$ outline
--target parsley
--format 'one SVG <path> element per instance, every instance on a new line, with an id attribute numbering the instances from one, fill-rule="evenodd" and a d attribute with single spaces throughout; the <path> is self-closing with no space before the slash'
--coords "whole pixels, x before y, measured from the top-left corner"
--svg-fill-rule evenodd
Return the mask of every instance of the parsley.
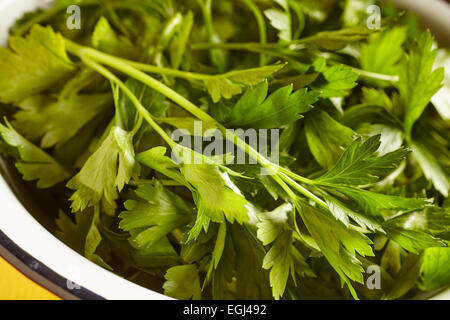
<path id="1" fill-rule="evenodd" d="M 5 118 L 0 126 L 0 152 L 23 176 L 55 199 L 57 235 L 67 244 L 92 261 L 136 283 L 178 299 L 287 299 L 324 298 L 385 299 L 411 298 L 420 292 L 442 289 L 450 284 L 448 267 L 450 159 L 446 105 L 448 83 L 444 83 L 445 49 L 436 50 L 430 31 L 421 32 L 391 7 L 379 30 L 367 29 L 365 8 L 375 0 L 288 1 L 134 0 L 78 1 L 85 11 L 83 29 L 69 31 L 62 25 L 68 1 L 57 1 L 53 8 L 23 16 L 13 29 L 8 48 L 0 48 L 0 115 Z M 280 139 L 266 152 L 279 150 L 279 164 L 230 129 L 254 129 L 258 138 L 262 129 L 279 129 Z M 213 140 L 243 152 L 254 164 L 233 164 L 228 150 L 205 157 L 196 147 L 210 147 Z M 368 267 L 380 266 L 382 289 L 364 289 Z M 178 145 L 172 133 L 178 129 L 188 134 L 196 148 Z M 222 133 L 221 138 L 209 135 L 212 128 Z M 194 126 L 201 120 L 202 131 Z"/>
<path id="2" fill-rule="evenodd" d="M 16 37 L 11 37 L 9 41 L 11 49 L 1 48 L 0 53 L 1 68 L 0 79 L 1 92 L 0 101 L 4 103 L 16 103 L 31 95 L 39 93 L 56 85 L 61 81 L 68 78 L 76 69 L 75 65 L 71 62 L 65 50 L 64 40 L 61 35 L 53 32 L 51 28 L 47 27 L 35 26 L 26 38 Z"/>

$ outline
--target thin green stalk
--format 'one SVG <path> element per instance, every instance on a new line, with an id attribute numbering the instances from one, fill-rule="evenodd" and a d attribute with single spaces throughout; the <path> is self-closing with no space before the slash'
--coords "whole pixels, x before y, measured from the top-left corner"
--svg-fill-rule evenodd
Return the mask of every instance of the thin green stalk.
<path id="1" fill-rule="evenodd" d="M 168 145 L 172 148 L 176 147 L 177 145 L 169 136 L 156 122 L 148 111 L 141 103 L 126 85 L 117 77 L 111 72 L 107 69 L 96 62 L 89 59 L 90 58 L 82 57 L 82 59 L 85 64 L 101 74 L 106 78 L 111 81 L 117 84 L 120 88 L 128 97 L 136 107 L 138 111 L 142 116 L 161 137 L 165 140 Z"/>
<path id="2" fill-rule="evenodd" d="M 135 136 L 141 127 L 143 123 L 144 118 L 143 118 L 142 114 L 139 113 L 138 120 L 135 125 L 131 132 L 131 135 L 134 136 Z"/>
<path id="3" fill-rule="evenodd" d="M 248 7 L 252 12 L 256 19 L 258 26 L 260 40 L 260 44 L 265 45 L 267 42 L 267 32 L 266 23 L 264 17 L 259 9 L 254 3 L 252 0 L 243 0 L 243 1 Z M 267 58 L 265 53 L 261 53 L 260 58 L 260 66 L 264 66 L 267 62 Z"/>
<path id="4" fill-rule="evenodd" d="M 200 6 L 202 11 L 208 39 L 208 42 L 212 44 L 219 40 L 215 38 L 213 23 L 212 12 L 212 0 L 197 0 Z M 210 54 L 212 63 L 219 69 L 219 72 L 224 72 L 226 68 L 223 52 L 216 48 L 210 48 Z"/>
<path id="5" fill-rule="evenodd" d="M 212 48 L 220 48 L 228 50 L 245 51 L 269 55 L 275 57 L 285 60 L 293 64 L 296 64 L 300 66 L 304 66 L 304 64 L 285 54 L 278 52 L 269 50 L 267 49 L 273 48 L 280 45 L 276 44 L 267 44 L 263 45 L 259 43 L 225 43 L 209 44 L 201 43 L 199 44 L 195 44 L 191 45 L 191 50 L 204 50 Z"/>
<path id="6" fill-rule="evenodd" d="M 306 197 L 312 200 L 320 206 L 325 209 L 328 210 L 328 205 L 321 199 L 305 188 L 297 183 L 284 173 L 279 174 L 283 177 L 283 180 L 287 182 L 292 187 Z"/>
<path id="7" fill-rule="evenodd" d="M 180 78 L 196 80 L 206 80 L 214 76 L 212 75 L 204 74 L 188 72 L 169 68 L 159 67 L 151 65 L 124 59 L 120 59 L 126 62 L 131 66 L 137 69 L 145 72 L 159 74 L 163 74 L 172 76 Z"/>
<path id="8" fill-rule="evenodd" d="M 297 196 L 289 187 L 281 177 L 275 174 L 272 177 L 281 187 L 286 193 L 294 202 L 297 197 Z"/>
<path id="9" fill-rule="evenodd" d="M 204 43 L 198 43 L 191 45 L 191 50 L 204 50 L 212 48 L 220 48 L 228 50 L 247 51 L 259 53 L 266 53 L 266 54 L 281 58 L 289 62 L 304 65 L 300 62 L 285 54 L 273 51 L 267 49 L 283 47 L 281 48 L 288 48 L 291 44 L 265 43 L 267 44 L 253 43 L 218 43 L 214 44 Z M 361 76 L 378 80 L 381 80 L 395 83 L 399 81 L 399 77 L 395 76 L 376 73 L 364 70 L 354 67 L 345 65 L 350 68 L 356 73 Z"/>
<path id="10" fill-rule="evenodd" d="M 278 167 L 278 170 L 283 173 L 295 180 L 306 184 L 312 185 L 316 184 L 314 181 L 301 176 L 296 174 L 293 172 L 287 169 L 280 167 Z"/>
<path id="11" fill-rule="evenodd" d="M 373 79 L 386 81 L 390 82 L 395 83 L 399 81 L 399 76 L 395 76 L 382 74 L 371 72 L 353 67 L 350 67 L 352 70 L 354 72 L 361 76 Z"/>
<path id="12" fill-rule="evenodd" d="M 203 0 L 198 0 L 198 2 L 202 10 L 203 15 L 208 38 L 209 43 L 214 43 L 214 32 L 212 18 L 211 12 L 212 2 L 211 0 L 206 0 L 206 4 Z"/>
<path id="13" fill-rule="evenodd" d="M 135 186 L 140 186 L 146 184 L 154 184 L 155 180 L 145 179 L 137 179 L 129 181 L 129 184 Z M 172 180 L 158 179 L 157 181 L 163 185 L 166 186 L 174 186 L 184 187 L 185 185 L 178 182 L 174 180 Z"/>
<path id="14" fill-rule="evenodd" d="M 264 44 L 256 42 L 235 42 L 231 43 L 196 43 L 191 45 L 192 50 L 205 50 L 213 48 L 217 48 L 231 50 L 245 50 L 264 49 L 285 48 L 289 45 L 285 43 L 266 43 Z"/>

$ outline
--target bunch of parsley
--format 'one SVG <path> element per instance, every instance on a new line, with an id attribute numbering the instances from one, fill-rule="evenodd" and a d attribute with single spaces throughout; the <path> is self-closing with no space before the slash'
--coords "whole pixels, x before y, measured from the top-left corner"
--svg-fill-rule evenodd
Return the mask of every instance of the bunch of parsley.
<path id="1" fill-rule="evenodd" d="M 89 259 L 131 281 L 179 299 L 398 299 L 445 288 L 450 282 L 450 212 L 449 87 L 442 68 L 449 60 L 448 51 L 436 49 L 430 31 L 421 32 L 415 17 L 384 4 L 380 28 L 368 29 L 366 8 L 376 2 L 369 0 L 77 0 L 82 12 L 82 29 L 70 31 L 66 25 L 68 0 L 56 0 L 53 8 L 27 14 L 12 27 L 9 48 L 0 48 L 1 152 L 12 161 L 26 181 L 33 181 L 55 199 L 59 209 L 54 231 L 63 241 Z M 228 140 L 258 164 L 227 165 L 178 145 L 169 134 L 176 129 L 186 129 L 193 135 L 204 134 L 192 131 L 195 120 L 224 132 L 229 128 L 280 129 L 280 163 L 276 165 L 234 134 Z M 378 270 L 379 285 L 369 286 L 370 270 Z M 189 164 L 186 159 L 200 156 L 202 164 Z M 169 152 L 176 151 L 181 161 L 173 162 Z"/>

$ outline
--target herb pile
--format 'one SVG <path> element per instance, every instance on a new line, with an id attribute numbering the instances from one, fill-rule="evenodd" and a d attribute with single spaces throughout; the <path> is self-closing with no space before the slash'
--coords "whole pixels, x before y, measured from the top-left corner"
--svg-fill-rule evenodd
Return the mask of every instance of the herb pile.
<path id="1" fill-rule="evenodd" d="M 397 299 L 445 288 L 450 282 L 450 203 L 448 199 L 450 164 L 450 87 L 443 86 L 445 73 L 439 66 L 449 62 L 448 51 L 435 49 L 430 31 L 420 31 L 416 17 L 384 4 L 380 29 L 368 29 L 366 8 L 375 2 L 368 0 L 127 0 L 77 0 L 82 12 L 82 29 L 68 30 L 66 9 L 74 1 L 56 0 L 53 8 L 27 14 L 12 27 L 9 48 L 0 48 L 1 153 L 12 160 L 25 181 L 33 181 L 55 199 L 59 208 L 53 230 L 63 241 L 89 259 L 131 281 L 180 299 Z M 205 132 L 192 132 L 194 121 L 202 121 L 204 128 L 216 128 L 225 134 L 226 128 L 280 129 L 280 164 L 275 164 L 234 134 L 229 140 L 258 164 L 236 165 L 217 161 L 224 156 L 206 157 L 178 145 L 170 135 L 176 129 L 186 129 L 194 136 Z M 370 270 L 380 271 L 380 287 L 369 287 Z M 189 164 L 185 159 L 201 157 L 201 164 Z M 171 152 L 176 151 L 180 161 L 172 161 Z"/>

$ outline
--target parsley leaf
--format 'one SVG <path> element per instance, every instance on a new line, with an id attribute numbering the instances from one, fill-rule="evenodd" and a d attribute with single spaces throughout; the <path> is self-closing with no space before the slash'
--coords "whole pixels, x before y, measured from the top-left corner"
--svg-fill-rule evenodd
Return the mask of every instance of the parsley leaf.
<path id="1" fill-rule="evenodd" d="M 264 81 L 268 77 L 282 69 L 286 65 L 282 64 L 271 65 L 258 68 L 233 71 L 221 75 L 211 76 L 204 80 L 205 85 L 209 92 L 214 103 L 216 103 L 220 101 L 222 97 L 226 99 L 230 99 L 235 95 L 242 93 L 242 88 L 245 86 L 251 86 L 256 85 Z"/>
<path id="2" fill-rule="evenodd" d="M 447 286 L 450 282 L 450 248 L 430 248 L 425 250 L 424 256 L 423 269 L 421 279 L 421 287 L 425 290 L 436 290 L 443 287 Z"/>
<path id="3" fill-rule="evenodd" d="M 424 174 L 433 184 L 437 190 L 447 197 L 449 195 L 450 185 L 450 181 L 448 175 L 444 171 L 434 155 L 430 151 L 426 145 L 425 145 L 420 141 L 411 141 L 411 148 L 413 152 L 415 158 L 419 164 Z"/>
<path id="4" fill-rule="evenodd" d="M 112 207 L 117 197 L 117 190 L 121 191 L 132 175 L 135 163 L 134 150 L 131 134 L 118 127 L 113 127 L 106 138 L 92 156 L 87 161 L 79 173 L 68 182 L 67 186 L 75 192 L 70 199 L 72 202 L 72 208 L 73 212 L 81 211 L 88 207 L 96 205 L 103 199 Z"/>
<path id="5" fill-rule="evenodd" d="M 288 42 L 292 40 L 292 35 L 291 18 L 289 4 L 287 1 L 280 0 L 276 1 L 279 5 L 283 7 L 284 11 L 277 8 L 273 9 L 268 9 L 264 11 L 265 16 L 269 19 L 271 24 L 275 29 L 279 30 L 278 36 L 280 40 Z"/>
<path id="6" fill-rule="evenodd" d="M 431 204 L 430 200 L 419 198 L 409 198 L 393 195 L 387 195 L 353 187 L 334 185 L 331 187 L 325 187 L 326 190 L 338 196 L 345 198 L 350 198 L 357 206 L 361 212 L 370 216 L 379 217 L 390 217 L 399 212 L 409 212 L 415 210 L 419 210 Z"/>
<path id="7" fill-rule="evenodd" d="M 139 57 L 139 51 L 131 42 L 127 37 L 117 35 L 105 17 L 101 17 L 96 26 L 93 33 L 92 38 L 92 45 L 96 48 L 104 52 L 116 55 L 117 56 L 131 59 Z"/>
<path id="8" fill-rule="evenodd" d="M 31 143 L 23 137 L 7 122 L 6 126 L 0 125 L 0 134 L 5 142 L 10 146 L 17 148 L 20 160 L 16 163 L 16 167 L 23 176 L 23 180 L 30 181 L 38 180 L 37 185 L 38 188 L 49 188 L 69 178 L 71 173 L 52 157 L 41 149 Z"/>
<path id="9" fill-rule="evenodd" d="M 56 221 L 59 229 L 57 232 L 58 237 L 63 241 L 74 248 L 78 252 L 93 262 L 98 264 L 107 269 L 112 270 L 112 269 L 96 252 L 102 240 L 102 237 L 98 228 L 99 218 L 99 212 L 98 208 L 90 208 L 82 212 L 75 213 L 75 223 L 64 213 L 61 210 Z"/>
<path id="10" fill-rule="evenodd" d="M 285 204 L 271 212 L 265 213 L 260 215 L 261 222 L 258 225 L 258 238 L 265 245 L 273 244 L 264 258 L 263 263 L 263 268 L 270 269 L 270 281 L 274 298 L 279 299 L 284 293 L 288 279 L 290 273 L 295 280 L 295 273 L 299 273 L 302 276 L 307 275 L 313 277 L 314 273 L 310 268 L 301 254 L 293 245 L 293 230 L 288 228 L 288 215 L 292 210 L 292 205 Z"/>
<path id="11" fill-rule="evenodd" d="M 317 209 L 305 203 L 297 204 L 303 221 L 322 252 L 332 266 L 348 286 L 353 296 L 356 298 L 356 292 L 353 288 L 350 280 L 363 284 L 363 274 L 364 270 L 356 256 L 356 252 L 363 256 L 374 256 L 371 246 L 372 242 L 368 237 L 350 228 L 346 228 L 343 224 L 331 218 Z"/>
<path id="12" fill-rule="evenodd" d="M 76 69 L 75 65 L 70 61 L 66 53 L 64 41 L 61 35 L 55 32 L 49 27 L 45 28 L 36 24 L 32 29 L 26 38 L 16 37 L 11 37 L 9 41 L 11 49 L 4 48 L 0 48 L 0 101 L 4 103 L 17 103 L 28 96 L 39 93 L 45 90 L 57 85 L 63 80 L 70 76 Z"/>
<path id="13" fill-rule="evenodd" d="M 329 50 L 333 51 L 343 49 L 349 44 L 360 41 L 367 38 L 367 36 L 375 31 L 369 30 L 365 24 L 363 25 L 345 28 L 338 30 L 326 31 L 322 31 L 310 37 L 298 40 L 300 43 L 304 43 L 313 44 L 320 48 L 325 50 Z"/>
<path id="14" fill-rule="evenodd" d="M 375 155 L 381 144 L 380 135 L 376 135 L 364 141 L 360 138 L 348 147 L 340 159 L 334 167 L 325 174 L 315 180 L 320 184 L 336 184 L 359 185 L 363 185 L 375 182 L 379 180 L 380 176 L 389 172 L 396 168 L 399 163 L 404 160 L 410 151 L 402 148 L 379 157 Z"/>
<path id="15" fill-rule="evenodd" d="M 256 128 L 277 128 L 296 121 L 304 117 L 300 114 L 307 112 L 312 109 L 312 104 L 317 101 L 317 92 L 304 90 L 293 91 L 292 85 L 283 87 L 268 95 L 268 83 L 264 82 L 254 87 L 248 88 L 244 94 L 237 102 L 227 117 L 226 124 L 233 127 L 242 126 Z"/>
<path id="16" fill-rule="evenodd" d="M 330 168 L 334 166 L 340 158 L 345 149 L 352 144 L 356 135 L 354 131 L 335 120 L 327 113 L 319 109 L 315 109 L 307 114 L 305 120 L 305 131 L 308 145 L 314 157 L 321 166 L 325 168 Z M 323 128 L 327 128 L 330 130 L 323 130 Z"/>
<path id="17" fill-rule="evenodd" d="M 433 42 L 433 38 L 430 32 L 428 31 L 422 34 L 418 42 L 414 44 L 413 48 L 402 65 L 400 71 L 400 79 L 398 86 L 401 96 L 401 100 L 405 110 L 405 116 L 404 127 L 407 135 L 411 136 L 412 130 L 415 123 L 419 118 L 429 103 L 434 94 L 442 87 L 442 82 L 444 78 L 444 70 L 441 68 L 433 71 L 433 67 L 436 57 L 436 50 L 432 50 Z"/>
<path id="18" fill-rule="evenodd" d="M 198 227 L 202 226 L 206 231 L 207 227 L 206 221 L 221 222 L 228 221 L 232 223 L 236 221 L 241 224 L 248 220 L 247 210 L 246 206 L 247 202 L 243 196 L 238 194 L 226 185 L 225 181 L 216 167 L 211 165 L 185 165 L 180 169 L 185 178 L 197 191 L 193 196 L 198 208 L 198 215 L 196 225 L 191 232 L 190 238 L 195 238 L 199 231 Z"/>
<path id="19" fill-rule="evenodd" d="M 361 46 L 361 65 L 364 70 L 381 74 L 392 75 L 399 75 L 400 62 L 404 55 L 404 51 L 402 46 L 406 40 L 407 34 L 407 29 L 404 27 L 396 27 L 381 33 L 374 34 L 369 37 L 368 43 Z M 380 86 L 384 86 L 381 82 Z"/>
<path id="20" fill-rule="evenodd" d="M 127 210 L 118 215 L 121 220 L 119 227 L 126 231 L 130 231 L 133 236 L 130 241 L 138 247 L 150 247 L 176 228 L 186 225 L 193 218 L 191 209 L 180 197 L 163 187 L 159 182 L 155 181 L 155 185 L 150 184 L 146 184 L 140 187 L 136 190 L 136 194 L 139 196 L 140 200 L 127 200 L 124 205 Z"/>
<path id="21" fill-rule="evenodd" d="M 143 164 L 150 167 L 179 182 L 190 189 L 198 209 L 197 218 L 196 222 L 190 232 L 188 241 L 197 238 L 203 229 L 207 232 L 210 221 L 222 223 L 228 221 L 232 223 L 236 221 L 241 224 L 248 220 L 247 210 L 246 206 L 247 202 L 245 198 L 230 188 L 224 178 L 225 174 L 220 172 L 217 166 L 208 164 L 184 164 L 181 166 L 176 165 L 169 157 L 164 156 L 166 151 L 164 147 L 157 149 L 151 149 L 137 155 L 137 160 Z"/>
<path id="22" fill-rule="evenodd" d="M 110 94 L 96 94 L 92 95 L 75 95 L 65 98 L 57 99 L 44 95 L 38 95 L 27 98 L 19 103 L 21 110 L 14 115 L 15 119 L 14 124 L 26 137 L 33 141 L 42 138 L 41 143 L 41 147 L 48 148 L 55 146 L 60 146 L 68 141 L 73 137 L 87 124 L 92 120 L 106 111 L 111 104 L 112 98 Z"/>
<path id="23" fill-rule="evenodd" d="M 197 300 L 201 299 L 201 291 L 199 275 L 196 266 L 191 264 L 191 265 L 174 266 L 167 270 L 165 277 L 166 281 L 163 286 L 164 293 L 169 296 L 177 299 L 188 300 L 192 299 Z"/>
<path id="24" fill-rule="evenodd" d="M 351 89 L 355 87 L 357 84 L 358 75 L 350 68 L 342 65 L 337 65 L 330 67 L 326 67 L 326 61 L 324 58 L 320 58 L 314 62 L 313 66 L 316 72 L 320 72 L 321 76 L 313 82 L 311 86 L 315 89 L 320 91 L 320 97 L 325 99 L 329 98 L 338 97 L 343 97 L 347 95 Z"/>

